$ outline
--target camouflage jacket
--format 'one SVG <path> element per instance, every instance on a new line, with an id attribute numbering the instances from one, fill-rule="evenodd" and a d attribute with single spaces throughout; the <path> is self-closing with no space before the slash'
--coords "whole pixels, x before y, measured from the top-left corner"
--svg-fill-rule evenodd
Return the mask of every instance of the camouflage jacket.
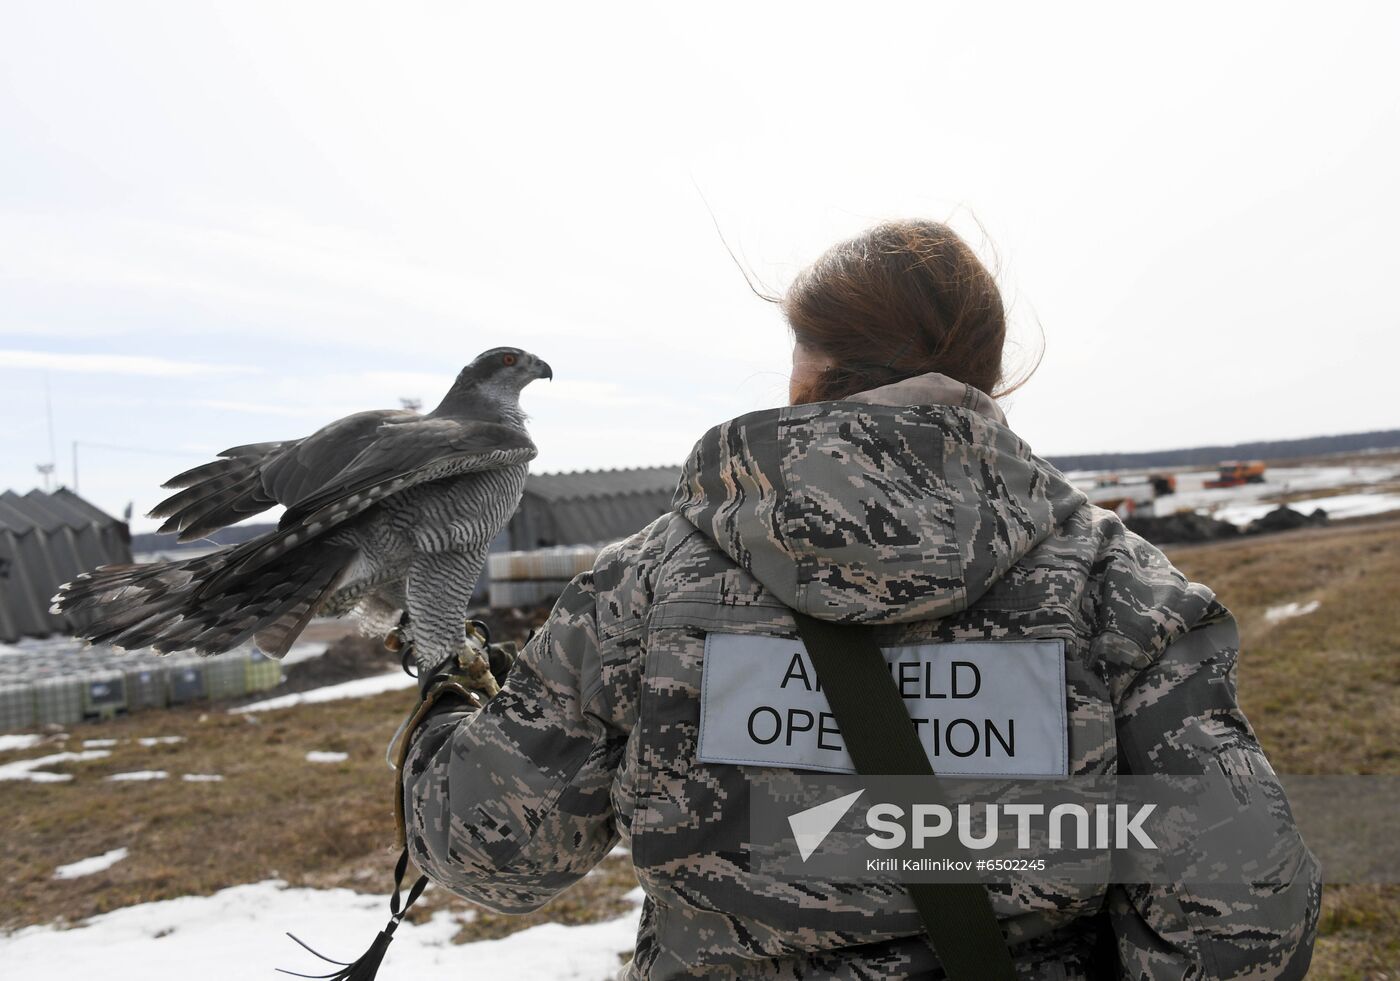
<path id="1" fill-rule="evenodd" d="M 821 978 L 942 977 L 911 902 L 901 888 L 768 881 L 749 867 L 746 766 L 696 760 L 705 636 L 713 630 L 795 637 L 790 607 L 831 620 L 880 625 L 883 644 L 1017 638 L 1063 638 L 1070 774 L 1193 772 L 1224 767 L 1260 808 L 1281 795 L 1233 689 L 1238 637 L 1232 616 L 1204 585 L 1188 582 L 1160 552 L 1086 497 L 1014 434 L 991 399 L 942 375 L 930 374 L 843 400 L 762 410 L 727 421 L 704 433 L 686 462 L 670 512 L 600 554 L 592 570 L 574 578 L 520 657 L 501 693 L 479 711 L 431 714 L 415 735 L 403 772 L 408 839 L 415 863 L 444 887 L 498 911 L 529 912 L 583 876 L 620 840 L 629 847 L 646 897 L 629 978 L 716 977 Z M 1320 874 L 1283 805 L 1276 826 L 1291 860 L 1292 880 L 1273 888 L 1087 885 L 1058 893 L 993 885 L 993 901 L 1022 977 L 1086 978 L 1096 932 L 1107 924 L 1125 975 L 1136 978 L 1302 977 L 1310 958 L 1320 899 Z"/>

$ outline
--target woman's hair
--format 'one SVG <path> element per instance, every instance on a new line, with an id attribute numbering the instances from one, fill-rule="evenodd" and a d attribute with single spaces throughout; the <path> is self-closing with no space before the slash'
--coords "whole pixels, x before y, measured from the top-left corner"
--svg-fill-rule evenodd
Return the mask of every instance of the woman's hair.
<path id="1" fill-rule="evenodd" d="M 829 249 L 796 277 L 781 299 L 781 307 L 799 343 L 809 351 L 829 356 L 835 363 L 794 396 L 794 404 L 845 398 L 861 391 L 931 371 L 940 372 L 996 398 L 1011 392 L 1026 379 L 1001 392 L 1006 324 L 1001 294 L 993 277 L 969 246 L 946 225 L 921 219 L 885 222 Z"/>

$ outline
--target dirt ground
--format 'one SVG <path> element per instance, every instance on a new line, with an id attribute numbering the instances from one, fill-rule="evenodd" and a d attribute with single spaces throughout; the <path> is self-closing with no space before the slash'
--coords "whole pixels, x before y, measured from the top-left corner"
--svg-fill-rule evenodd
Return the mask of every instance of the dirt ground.
<path id="1" fill-rule="evenodd" d="M 194 706 L 76 727 L 29 750 L 0 752 L 0 763 L 83 747 L 83 740 L 116 740 L 105 759 L 55 764 L 47 769 L 75 777 L 68 783 L 7 783 L 0 786 L 0 827 L 7 829 L 7 847 L 0 851 L 0 929 L 82 918 L 118 907 L 276 877 L 297 885 L 342 886 L 383 896 L 392 882 L 392 774 L 384 762 L 384 748 L 409 703 L 405 692 L 243 716 L 222 705 Z M 1400 605 L 1400 519 L 1390 517 L 1196 546 L 1168 547 L 1167 552 L 1187 575 L 1212 587 L 1238 617 L 1243 635 L 1238 684 L 1241 701 L 1277 771 L 1287 773 L 1400 773 Z M 1400 890 L 1395 887 L 1328 886 L 1312 978 L 1400 978 Z M 502 917 L 431 888 L 412 918 L 446 907 L 459 915 L 461 941 L 495 937 L 547 920 L 576 923 L 614 917 L 632 907 L 621 897 L 636 884 L 627 855 L 620 853 L 541 910 L 526 917 Z M 102 873 L 59 882 L 51 878 L 56 864 L 127 847 L 130 857 Z M 1314 614 L 1270 624 L 1263 614 L 1272 605 L 1313 600 L 1321 604 Z M 492 626 L 500 635 L 525 634 L 541 614 L 529 610 Z M 134 770 L 164 770 L 166 780 L 111 783 L 105 777 Z M 345 752 L 344 763 L 309 764 L 305 754 L 315 750 Z M 136 739 L 177 735 L 182 741 L 143 746 Z M 218 774 L 222 781 L 185 782 L 183 774 Z"/>

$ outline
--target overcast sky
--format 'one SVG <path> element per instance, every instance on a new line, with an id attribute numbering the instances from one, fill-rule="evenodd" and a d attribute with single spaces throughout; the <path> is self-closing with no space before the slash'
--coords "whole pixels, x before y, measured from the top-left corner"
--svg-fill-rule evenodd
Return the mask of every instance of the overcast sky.
<path id="1" fill-rule="evenodd" d="M 56 3 L 6 1 L 0 13 L 0 488 L 30 489 L 51 452 L 44 388 L 52 392 L 55 476 L 72 484 L 72 443 L 80 442 L 79 492 L 111 511 L 151 508 L 165 478 L 232 444 L 300 436 L 344 413 L 418 397 L 432 407 L 461 365 L 489 346 L 517 344 L 549 360 L 557 377 L 525 391 L 541 470 L 679 463 L 705 428 L 736 414 L 785 402 L 789 338 L 777 309 L 753 296 L 713 224 L 760 282 L 776 291 L 829 244 L 889 216 L 950 220 L 997 269 L 1012 312 L 1013 368 L 1045 355 L 1035 379 L 1004 403 L 1012 426 L 1042 455 L 1307 436 L 1400 426 L 1395 389 L 1400 150 L 1400 5 L 1281 5 L 651 4 Z"/>

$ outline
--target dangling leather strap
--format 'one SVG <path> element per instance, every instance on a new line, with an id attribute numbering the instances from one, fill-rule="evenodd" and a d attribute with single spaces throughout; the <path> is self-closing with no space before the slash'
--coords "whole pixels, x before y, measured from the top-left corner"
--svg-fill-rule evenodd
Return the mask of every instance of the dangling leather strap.
<path id="1" fill-rule="evenodd" d="M 857 772 L 862 775 L 920 775 L 928 778 L 927 800 L 946 803 L 938 781 L 883 656 L 868 627 L 836 624 L 793 611 L 801 636 Z M 911 882 L 906 884 L 939 960 L 950 981 L 1014 981 L 1016 974 L 1004 935 L 1000 930 L 986 887 L 977 883 L 941 883 Z M 945 847 L 961 848 L 960 844 L 944 838 Z"/>
<path id="2" fill-rule="evenodd" d="M 313 975 L 276 968 L 278 972 L 302 978 L 323 979 L 327 981 L 374 981 L 395 931 L 410 907 L 416 902 L 428 884 L 428 877 L 420 875 L 410 888 L 406 900 L 401 903 L 401 890 L 409 860 L 409 854 L 406 847 L 401 853 L 396 866 L 394 891 L 390 901 L 391 916 L 385 928 L 379 933 L 366 952 L 353 962 L 341 962 L 323 955 L 288 931 L 287 936 L 313 955 L 328 963 L 339 965 L 339 970 L 324 974 Z"/>

